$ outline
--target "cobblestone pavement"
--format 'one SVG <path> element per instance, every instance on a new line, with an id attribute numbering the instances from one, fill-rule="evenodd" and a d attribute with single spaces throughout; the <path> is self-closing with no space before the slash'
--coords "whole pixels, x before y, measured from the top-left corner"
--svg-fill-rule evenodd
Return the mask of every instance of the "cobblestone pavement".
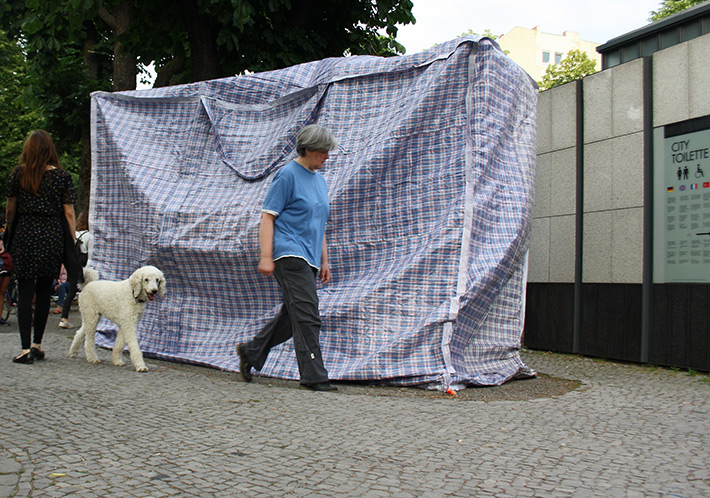
<path id="1" fill-rule="evenodd" d="M 242 383 L 237 375 L 216 370 L 146 359 L 151 371 L 143 374 L 110 364 L 110 351 L 99 350 L 101 365 L 67 357 L 73 331 L 60 330 L 52 316 L 44 343 L 47 360 L 30 365 L 15 365 L 9 360 L 20 351 L 16 325 L 0 328 L 0 497 L 299 497 L 484 497 L 489 496 L 710 497 L 710 380 L 709 376 L 546 353 L 524 352 L 525 361 L 541 373 L 560 378 L 580 380 L 582 384 L 565 394 L 511 401 L 494 395 L 507 392 L 498 388 L 469 389 L 456 397 L 427 396 L 417 389 L 373 388 L 341 383 L 338 393 L 317 393 L 299 389 L 296 383 L 257 378 L 252 384 Z M 534 390 L 536 380 L 508 382 L 512 387 Z M 486 402 L 463 396 L 466 391 L 490 393 Z"/>

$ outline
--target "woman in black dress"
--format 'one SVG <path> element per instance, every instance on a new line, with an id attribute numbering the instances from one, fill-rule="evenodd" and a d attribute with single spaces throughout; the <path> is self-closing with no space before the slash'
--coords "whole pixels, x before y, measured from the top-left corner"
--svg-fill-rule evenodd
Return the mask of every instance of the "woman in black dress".
<path id="1" fill-rule="evenodd" d="M 66 217 L 72 237 L 75 232 L 75 217 L 74 212 L 75 192 L 71 176 L 60 167 L 58 156 L 50 135 L 46 131 L 38 130 L 31 133 L 25 143 L 18 165 L 10 175 L 8 183 L 6 217 L 8 227 L 13 227 L 8 249 L 13 258 L 15 274 L 18 282 L 18 321 L 23 351 L 12 360 L 17 363 L 33 363 L 35 359 L 40 360 L 45 356 L 41 344 L 49 312 L 53 281 L 59 274 L 64 252 L 62 216 Z M 32 314 L 33 296 L 35 300 L 34 321 Z M 34 323 L 34 337 L 31 343 L 32 327 Z"/>

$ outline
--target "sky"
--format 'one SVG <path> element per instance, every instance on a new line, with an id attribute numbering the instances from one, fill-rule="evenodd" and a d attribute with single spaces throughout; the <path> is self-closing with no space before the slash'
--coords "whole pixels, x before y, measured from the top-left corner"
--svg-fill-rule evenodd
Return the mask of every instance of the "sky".
<path id="1" fill-rule="evenodd" d="M 413 0 L 413 13 L 418 22 L 414 25 L 400 26 L 398 30 L 397 41 L 406 47 L 408 54 L 420 52 L 440 43 L 456 38 L 470 29 L 481 34 L 488 28 L 493 34 L 502 35 L 517 26 L 530 29 L 538 25 L 544 33 L 561 35 L 565 31 L 578 32 L 583 40 L 604 44 L 611 39 L 647 25 L 651 10 L 658 10 L 661 0 L 455 0 Z"/>

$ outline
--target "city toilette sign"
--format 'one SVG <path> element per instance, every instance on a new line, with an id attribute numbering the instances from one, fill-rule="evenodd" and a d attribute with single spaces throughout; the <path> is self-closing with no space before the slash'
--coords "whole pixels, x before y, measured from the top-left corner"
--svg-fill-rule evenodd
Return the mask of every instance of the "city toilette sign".
<path id="1" fill-rule="evenodd" d="M 654 129 L 654 283 L 688 282 L 710 283 L 710 117 L 706 117 Z"/>

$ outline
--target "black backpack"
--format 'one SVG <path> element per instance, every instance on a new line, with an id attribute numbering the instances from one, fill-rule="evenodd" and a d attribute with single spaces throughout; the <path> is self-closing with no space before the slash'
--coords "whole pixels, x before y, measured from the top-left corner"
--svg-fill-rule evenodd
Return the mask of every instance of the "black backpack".
<path id="1" fill-rule="evenodd" d="M 85 267 L 88 261 L 88 252 L 82 252 L 81 249 L 83 243 L 81 239 L 85 234 L 87 232 L 84 232 L 76 239 L 75 244 L 75 249 L 78 259 L 78 260 L 81 265 L 81 267 Z"/>

